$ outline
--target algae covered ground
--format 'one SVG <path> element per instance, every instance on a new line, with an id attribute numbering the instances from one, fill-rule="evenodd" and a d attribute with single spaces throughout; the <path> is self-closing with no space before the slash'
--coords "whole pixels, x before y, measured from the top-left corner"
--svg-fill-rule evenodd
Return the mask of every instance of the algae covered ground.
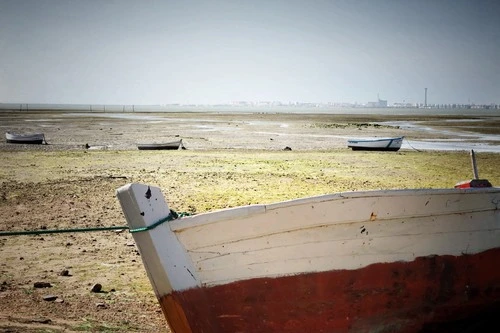
<path id="1" fill-rule="evenodd" d="M 338 149 L 329 151 L 236 151 L 69 151 L 43 152 L 9 152 L 0 162 L 0 178 L 4 186 L 12 181 L 19 183 L 32 184 L 32 188 L 46 184 L 67 183 L 69 188 L 75 180 L 75 190 L 83 192 L 81 181 L 96 182 L 111 181 L 115 183 L 141 182 L 161 187 L 172 204 L 182 210 L 189 210 L 193 213 L 254 203 L 267 203 L 306 196 L 347 191 L 385 189 L 420 188 L 450 188 L 456 183 L 473 177 L 470 152 L 422 152 L 412 151 L 386 152 L 354 152 L 347 149 Z M 493 153 L 475 153 L 480 178 L 487 178 L 493 183 L 500 184 L 500 172 L 497 167 L 500 160 L 500 155 Z M 9 192 L 8 186 L 4 191 Z"/>

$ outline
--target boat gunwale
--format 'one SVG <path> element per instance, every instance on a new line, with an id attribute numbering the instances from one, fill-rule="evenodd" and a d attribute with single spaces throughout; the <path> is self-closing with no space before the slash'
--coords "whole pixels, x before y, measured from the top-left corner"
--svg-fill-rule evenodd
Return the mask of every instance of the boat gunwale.
<path id="1" fill-rule="evenodd" d="M 194 215 L 184 216 L 178 219 L 169 221 L 170 229 L 175 232 L 180 232 L 185 229 L 216 223 L 232 219 L 238 219 L 268 212 L 272 210 L 286 208 L 291 206 L 315 203 L 319 203 L 334 200 L 342 200 L 358 198 L 382 197 L 394 197 L 403 195 L 437 195 L 464 194 L 481 190 L 481 193 L 493 193 L 500 192 L 500 187 L 490 187 L 488 188 L 467 188 L 461 189 L 457 188 L 435 189 L 404 189 L 382 190 L 354 191 L 329 194 L 300 198 L 265 204 L 255 204 L 215 210 Z M 498 209 L 500 209 L 500 202 L 496 204 Z M 421 216 L 428 216 L 428 214 L 424 214 Z M 350 224 L 350 221 L 345 222 Z"/>

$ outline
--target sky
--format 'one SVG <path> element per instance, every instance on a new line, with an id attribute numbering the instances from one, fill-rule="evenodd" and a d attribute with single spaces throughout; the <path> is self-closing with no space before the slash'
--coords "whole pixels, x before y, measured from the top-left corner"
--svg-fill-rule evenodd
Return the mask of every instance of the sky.
<path id="1" fill-rule="evenodd" d="M 183 0 L 0 0 L 0 103 L 125 104 L 149 105 L 158 104 L 223 104 L 238 101 L 267 101 L 325 103 L 331 102 L 364 103 L 382 98 L 390 102 L 424 103 L 425 87 L 429 104 L 457 103 L 500 104 L 500 1 L 493 0 Z"/>

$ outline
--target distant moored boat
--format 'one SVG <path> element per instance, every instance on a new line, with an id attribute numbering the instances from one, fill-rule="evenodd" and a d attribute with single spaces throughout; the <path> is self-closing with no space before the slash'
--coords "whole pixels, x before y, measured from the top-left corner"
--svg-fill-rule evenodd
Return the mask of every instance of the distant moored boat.
<path id="1" fill-rule="evenodd" d="M 141 150 L 176 150 L 182 148 L 184 148 L 182 141 L 182 139 L 179 139 L 181 140 L 171 142 L 161 143 L 151 143 L 137 144 L 138 149 Z"/>
<path id="2" fill-rule="evenodd" d="M 46 143 L 45 138 L 43 133 L 23 134 L 17 134 L 9 132 L 5 132 L 7 133 L 5 134 L 7 143 L 13 143 L 34 144 L 39 144 Z"/>
<path id="3" fill-rule="evenodd" d="M 398 151 L 401 147 L 404 136 L 399 137 L 383 138 L 361 139 L 348 139 L 348 148 L 351 148 L 353 150 L 361 150 L 384 151 Z"/>

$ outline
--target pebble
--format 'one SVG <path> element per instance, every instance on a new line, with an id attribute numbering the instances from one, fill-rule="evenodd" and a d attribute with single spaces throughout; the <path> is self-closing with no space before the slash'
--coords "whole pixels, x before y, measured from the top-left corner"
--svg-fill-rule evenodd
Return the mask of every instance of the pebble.
<path id="1" fill-rule="evenodd" d="M 94 284 L 91 290 L 93 292 L 97 293 L 101 291 L 102 289 L 102 285 L 98 283 L 97 283 L 95 284 Z"/>

